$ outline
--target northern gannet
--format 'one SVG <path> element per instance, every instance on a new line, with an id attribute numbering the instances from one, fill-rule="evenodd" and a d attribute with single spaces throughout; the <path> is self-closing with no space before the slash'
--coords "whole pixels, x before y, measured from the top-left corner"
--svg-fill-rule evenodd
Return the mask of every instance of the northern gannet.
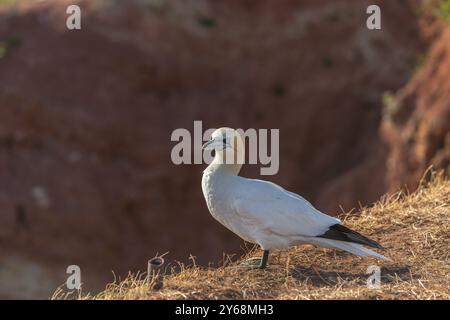
<path id="1" fill-rule="evenodd" d="M 340 220 L 325 214 L 316 209 L 304 198 L 271 182 L 262 180 L 245 178 L 238 175 L 244 161 L 236 161 L 244 154 L 241 150 L 244 146 L 242 137 L 236 130 L 229 128 L 221 128 L 214 131 L 210 140 L 203 145 L 202 149 L 215 151 L 214 159 L 204 171 L 202 178 L 202 189 L 208 209 L 213 217 L 226 227 L 246 241 L 259 245 L 263 251 L 262 258 L 251 259 L 242 265 L 261 268 L 266 268 L 270 249 L 281 249 L 301 244 L 311 244 L 329 248 L 340 249 L 359 256 L 372 256 L 380 259 L 391 260 L 363 246 L 383 249 L 380 244 L 342 225 Z"/>

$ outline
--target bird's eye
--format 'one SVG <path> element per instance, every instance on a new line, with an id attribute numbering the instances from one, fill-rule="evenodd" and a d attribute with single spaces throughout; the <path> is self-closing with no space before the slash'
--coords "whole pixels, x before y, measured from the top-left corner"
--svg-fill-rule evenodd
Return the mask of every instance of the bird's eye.
<path id="1" fill-rule="evenodd" d="M 226 144 L 226 138 L 224 136 L 223 140 L 223 144 Z"/>

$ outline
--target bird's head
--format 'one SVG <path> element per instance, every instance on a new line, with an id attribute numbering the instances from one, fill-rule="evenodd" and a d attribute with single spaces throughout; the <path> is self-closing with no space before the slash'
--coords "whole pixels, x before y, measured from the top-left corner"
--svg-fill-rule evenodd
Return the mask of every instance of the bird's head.
<path id="1" fill-rule="evenodd" d="M 204 144 L 203 143 L 202 149 L 207 150 L 214 150 L 216 155 L 217 160 L 227 164 L 243 164 L 245 156 L 245 150 L 244 141 L 241 133 L 237 130 L 231 128 L 223 127 L 214 131 L 211 136 L 211 139 Z"/>
<path id="2" fill-rule="evenodd" d="M 231 128 L 227 128 L 223 127 L 223 128 L 216 129 L 211 135 L 211 139 L 204 144 L 203 143 L 202 149 L 207 150 L 214 150 L 219 151 L 224 150 L 228 148 L 233 148 L 232 144 L 234 136 L 235 136 L 235 130 Z"/>

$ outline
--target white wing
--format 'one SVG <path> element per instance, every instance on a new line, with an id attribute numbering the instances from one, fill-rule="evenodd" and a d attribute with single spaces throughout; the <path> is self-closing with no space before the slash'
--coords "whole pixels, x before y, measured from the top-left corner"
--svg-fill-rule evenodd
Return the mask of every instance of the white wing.
<path id="1" fill-rule="evenodd" d="M 235 187 L 234 200 L 232 205 L 236 214 L 240 216 L 245 221 L 261 230 L 266 230 L 277 235 L 290 237 L 303 236 L 317 236 L 326 232 L 330 226 L 341 222 L 340 220 L 322 213 L 316 209 L 306 200 L 297 194 L 290 192 L 275 184 L 267 181 L 252 179 L 240 178 Z"/>

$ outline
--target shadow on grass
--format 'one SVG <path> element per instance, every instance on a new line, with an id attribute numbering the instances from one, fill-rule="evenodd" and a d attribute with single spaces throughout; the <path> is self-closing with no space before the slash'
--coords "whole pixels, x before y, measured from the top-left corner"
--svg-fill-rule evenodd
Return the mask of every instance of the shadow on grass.
<path id="1" fill-rule="evenodd" d="M 291 271 L 291 276 L 298 281 L 308 281 L 312 286 L 317 287 L 332 286 L 344 282 L 351 282 L 355 284 L 364 285 L 371 274 L 363 272 L 351 272 L 345 271 L 341 272 L 329 271 L 323 271 L 318 268 L 298 266 Z M 386 268 L 381 268 L 381 284 L 387 284 L 399 281 L 407 281 L 414 277 L 409 266 L 398 266 L 400 267 Z"/>

